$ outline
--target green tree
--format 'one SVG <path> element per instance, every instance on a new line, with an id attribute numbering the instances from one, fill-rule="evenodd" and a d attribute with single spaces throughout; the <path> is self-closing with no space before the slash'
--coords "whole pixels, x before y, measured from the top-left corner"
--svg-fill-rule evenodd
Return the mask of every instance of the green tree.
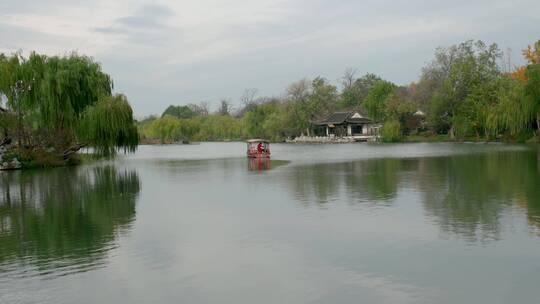
<path id="1" fill-rule="evenodd" d="M 311 83 L 306 79 L 302 79 L 302 80 L 295 82 L 288 86 L 287 91 L 287 104 L 288 110 L 291 114 L 288 121 L 292 129 L 294 129 L 296 133 L 300 133 L 306 130 L 309 130 L 310 125 L 310 121 L 309 114 L 306 110 L 308 107 L 309 98 L 312 92 Z"/>
<path id="2" fill-rule="evenodd" d="M 385 109 L 384 109 L 386 120 L 391 120 L 398 121 L 401 127 L 401 131 L 403 134 L 407 134 L 413 129 L 418 129 L 419 125 L 418 118 L 415 118 L 415 114 L 418 110 L 418 106 L 412 98 L 412 94 L 410 87 L 397 87 L 391 95 L 388 96 L 385 102 Z"/>
<path id="3" fill-rule="evenodd" d="M 486 124 L 488 133 L 495 136 L 504 132 L 508 132 L 512 135 L 517 135 L 525 130 L 530 120 L 530 115 L 528 115 L 525 108 L 526 102 L 524 92 L 524 86 L 517 80 L 513 78 L 505 77 L 497 81 L 496 101 L 488 110 L 486 116 Z"/>
<path id="4" fill-rule="evenodd" d="M 399 121 L 394 119 L 388 121 L 386 121 L 381 129 L 380 133 L 381 139 L 384 142 L 396 142 L 401 140 L 402 136 L 401 125 Z"/>
<path id="5" fill-rule="evenodd" d="M 265 137 L 270 134 L 268 134 L 265 129 L 265 124 L 269 117 L 274 116 L 274 114 L 278 112 L 278 105 L 276 101 L 272 101 L 264 103 L 251 106 L 249 111 L 246 112 L 243 118 L 243 122 L 248 136 L 253 138 L 260 137 Z"/>
<path id="6" fill-rule="evenodd" d="M 271 140 L 276 141 L 280 141 L 287 137 L 287 133 L 286 116 L 284 112 L 281 109 L 272 113 L 267 116 L 263 124 L 263 128 L 265 136 L 264 137 Z"/>
<path id="7" fill-rule="evenodd" d="M 161 117 L 168 115 L 181 119 L 187 119 L 192 118 L 198 115 L 197 113 L 188 106 L 178 106 L 170 105 L 170 106 L 166 108 L 166 110 L 162 113 Z"/>
<path id="8" fill-rule="evenodd" d="M 376 84 L 371 90 L 367 96 L 364 102 L 364 106 L 368 112 L 369 116 L 376 121 L 381 121 L 385 120 L 386 116 L 386 102 L 388 98 L 392 95 L 396 87 L 393 83 L 385 81 Z"/>
<path id="9" fill-rule="evenodd" d="M 158 138 L 162 144 L 167 143 L 174 142 L 180 140 L 181 136 L 181 129 L 180 131 L 181 121 L 177 118 L 173 116 L 167 115 L 153 121 L 150 126 L 149 131 L 150 135 L 154 138 Z"/>
<path id="10" fill-rule="evenodd" d="M 527 79 L 527 83 L 525 87 L 525 93 L 528 100 L 527 112 L 529 112 L 532 116 L 536 118 L 536 122 L 538 133 L 539 138 L 540 136 L 540 63 L 528 65 L 525 75 Z M 538 42 L 537 45 L 540 45 Z"/>
<path id="11" fill-rule="evenodd" d="M 305 79 L 290 85 L 288 89 L 288 101 L 290 104 L 290 110 L 293 114 L 290 121 L 294 125 L 294 129 L 299 133 L 305 131 L 310 134 L 311 123 L 322 116 L 327 114 L 335 109 L 337 104 L 338 98 L 337 90 L 336 86 L 330 84 L 325 78 L 317 77 L 311 83 Z"/>
<path id="12" fill-rule="evenodd" d="M 79 127 L 79 140 L 83 141 L 87 144 L 94 146 L 97 152 L 102 155 L 109 156 L 114 155 L 117 149 L 124 149 L 124 152 L 134 152 L 139 142 L 139 137 L 137 129 L 134 123 L 132 110 L 125 96 L 121 94 L 103 98 L 95 104 L 87 107 L 85 111 Z"/>
<path id="13" fill-rule="evenodd" d="M 497 102 L 487 108 L 487 123 L 489 131 L 493 135 L 508 133 L 513 136 L 531 136 L 530 132 L 536 127 L 538 135 L 540 132 L 540 65 L 539 61 L 540 55 L 540 41 L 530 46 L 522 52 L 529 65 L 523 66 L 518 68 L 507 76 L 501 78 L 495 87 L 496 97 Z"/>
<path id="14" fill-rule="evenodd" d="M 312 85 L 313 90 L 308 100 L 309 100 L 307 109 L 309 112 L 309 116 L 312 121 L 317 116 L 322 113 L 326 113 L 330 112 L 335 109 L 338 98 L 337 90 L 336 86 L 329 84 L 327 80 L 321 77 L 318 77 L 313 80 Z"/>
<path id="15" fill-rule="evenodd" d="M 202 117 L 197 120 L 199 125 L 197 134 L 194 136 L 195 140 L 206 141 L 237 140 L 243 138 L 242 131 L 241 121 L 231 116 L 227 115 L 224 116 L 220 115 L 210 115 L 206 117 Z"/>
<path id="16" fill-rule="evenodd" d="M 220 106 L 217 114 L 220 115 L 224 116 L 226 115 L 230 115 L 231 107 L 231 103 L 228 101 L 224 99 L 220 101 Z"/>
<path id="17" fill-rule="evenodd" d="M 91 58 L 74 53 L 63 57 L 55 56 L 49 57 L 33 53 L 27 59 L 18 53 L 11 56 L 0 55 L 0 92 L 7 100 L 7 111 L 14 114 L 17 120 L 16 133 L 19 150 L 26 149 L 32 150 L 53 147 L 65 157 L 70 155 L 83 145 L 79 142 L 78 133 L 85 136 L 85 140 L 99 151 L 109 155 L 113 154 L 111 147 L 121 147 L 133 152 L 136 142 L 137 133 L 132 117 L 132 110 L 124 96 L 121 102 L 111 102 L 119 97 L 101 103 L 97 102 L 111 97 L 113 85 L 110 76 L 103 72 L 99 63 L 94 62 Z M 101 126 L 90 125 L 94 123 L 104 123 L 103 119 L 96 117 L 95 113 L 106 114 L 98 109 L 106 104 L 114 106 L 114 110 L 106 116 L 117 127 L 107 131 Z M 82 123 L 86 127 L 102 131 L 99 135 L 81 131 Z M 126 123 L 120 128 L 117 123 Z M 111 138 L 116 139 L 114 143 L 110 142 Z M 110 132 L 120 132 L 115 135 Z M 103 140 L 99 139 L 103 135 Z"/>
<path id="18" fill-rule="evenodd" d="M 368 73 L 363 76 L 355 80 L 349 85 L 345 86 L 341 94 L 339 104 L 339 108 L 352 108 L 357 107 L 363 102 L 370 92 L 378 83 L 383 82 L 383 79 L 374 74 Z"/>
<path id="19" fill-rule="evenodd" d="M 501 74 L 497 61 L 503 56 L 496 44 L 488 46 L 480 40 L 475 42 L 471 40 L 449 48 L 437 50 L 435 62 L 431 64 L 429 69 L 425 69 L 423 73 L 431 73 L 438 82 L 432 95 L 431 110 L 431 122 L 433 126 L 443 132 L 449 132 L 452 138 L 457 130 L 462 135 L 466 135 L 471 131 L 484 129 L 480 124 L 484 119 L 478 116 L 472 118 L 471 113 L 477 114 L 478 109 L 483 105 L 479 101 L 484 103 L 485 99 L 478 99 L 478 93 L 482 91 L 482 87 L 489 87 L 489 83 L 499 78 Z"/>

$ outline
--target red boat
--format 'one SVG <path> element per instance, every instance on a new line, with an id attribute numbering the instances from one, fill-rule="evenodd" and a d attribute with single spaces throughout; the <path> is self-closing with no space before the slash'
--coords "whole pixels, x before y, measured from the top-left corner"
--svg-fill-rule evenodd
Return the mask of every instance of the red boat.
<path id="1" fill-rule="evenodd" d="M 247 141 L 247 156 L 250 158 L 270 158 L 270 152 L 269 141 L 261 139 L 252 139 Z"/>

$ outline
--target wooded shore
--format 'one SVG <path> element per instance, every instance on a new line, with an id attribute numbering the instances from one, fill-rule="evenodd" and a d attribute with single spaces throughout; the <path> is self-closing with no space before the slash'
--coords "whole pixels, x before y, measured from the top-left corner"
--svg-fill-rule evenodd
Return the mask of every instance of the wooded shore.
<path id="1" fill-rule="evenodd" d="M 161 115 L 152 115 L 139 120 L 134 119 L 132 109 L 125 95 L 113 92 L 112 80 L 92 58 L 73 53 L 67 56 L 48 56 L 32 53 L 28 58 L 18 53 L 11 55 L 0 54 L 0 168 L 10 169 L 67 165 L 77 163 L 77 152 L 84 147 L 92 147 L 96 154 L 105 157 L 113 157 L 120 150 L 133 153 L 139 143 L 152 144 L 201 142 L 208 141 L 240 141 L 250 138 L 265 138 L 274 142 L 292 141 L 296 138 L 320 136 L 316 129 L 322 119 L 338 111 L 357 111 L 378 126 L 377 142 L 398 142 L 472 141 L 481 142 L 538 142 L 540 137 L 540 40 L 522 50 L 526 65 L 508 68 L 503 62 L 504 54 L 497 45 L 472 40 L 435 50 L 434 59 L 423 68 L 419 80 L 401 86 L 369 72 L 357 78 L 357 69 L 347 69 L 337 86 L 321 76 L 311 80 L 304 78 L 289 85 L 280 97 L 259 97 L 256 89 L 248 89 L 236 103 L 222 99 L 217 110 L 212 112 L 208 103 L 169 106 Z M 343 137 L 332 140 L 320 137 L 316 142 L 348 142 L 353 140 Z M 419 125 L 416 113 L 422 113 L 422 121 Z M 232 104 L 241 105 L 235 109 Z"/>
<path id="2" fill-rule="evenodd" d="M 432 61 L 423 67 L 420 79 L 409 84 L 397 85 L 370 72 L 357 78 L 357 69 L 347 69 L 337 86 L 321 76 L 311 80 L 302 79 L 289 85 L 280 97 L 269 97 L 257 96 L 257 90 L 249 89 L 234 103 L 241 106 L 234 108 L 230 100 L 224 99 L 220 101 L 218 109 L 212 112 L 208 103 L 169 106 L 162 114 L 145 117 L 137 122 L 141 140 L 149 142 L 208 141 L 241 140 L 251 138 L 264 138 L 278 142 L 303 136 L 314 136 L 314 124 L 333 112 L 354 110 L 363 113 L 373 121 L 381 124 L 380 140 L 386 142 L 447 140 L 452 141 L 488 141 L 525 142 L 538 140 L 540 129 L 540 40 L 522 50 L 526 65 L 509 68 L 502 63 L 505 56 L 496 43 L 489 45 L 481 41 L 466 41 L 459 44 L 436 50 Z M 421 128 L 413 123 L 415 113 L 425 113 L 425 120 Z M 425 135 L 416 136 L 418 131 Z"/>

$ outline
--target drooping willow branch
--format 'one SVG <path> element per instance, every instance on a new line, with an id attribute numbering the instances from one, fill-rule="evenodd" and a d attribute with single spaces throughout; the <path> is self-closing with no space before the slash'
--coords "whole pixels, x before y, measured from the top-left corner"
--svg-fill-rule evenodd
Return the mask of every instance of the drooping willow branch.
<path id="1" fill-rule="evenodd" d="M 132 110 L 125 96 L 119 94 L 114 96 L 108 97 L 102 99 L 94 105 L 88 107 L 85 111 L 78 130 L 78 134 L 79 140 L 86 142 L 95 148 L 96 153 L 105 156 L 113 156 L 117 149 L 122 149 L 126 152 L 134 152 L 139 142 L 138 132 L 134 122 Z"/>

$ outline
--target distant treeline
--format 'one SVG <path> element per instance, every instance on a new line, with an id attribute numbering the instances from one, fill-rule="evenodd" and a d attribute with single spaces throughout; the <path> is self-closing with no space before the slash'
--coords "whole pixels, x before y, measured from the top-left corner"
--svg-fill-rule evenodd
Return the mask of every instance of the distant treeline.
<path id="1" fill-rule="evenodd" d="M 524 141 L 533 138 L 540 130 L 540 41 L 529 46 L 522 52 L 528 64 L 524 66 L 513 66 L 496 44 L 487 45 L 483 42 L 470 40 L 450 47 L 436 49 L 433 60 L 423 68 L 420 80 L 405 86 L 400 86 L 369 73 L 358 78 L 354 69 L 346 69 L 339 88 L 321 76 L 311 80 L 303 79 L 288 86 L 283 97 L 256 97 L 256 89 L 247 89 L 240 101 L 241 107 L 232 112 L 230 101 L 223 100 L 215 113 L 210 113 L 207 103 L 193 104 L 182 106 L 169 106 L 160 117 L 151 116 L 139 121 L 138 128 L 143 140 L 160 142 L 234 140 L 261 137 L 277 141 L 303 134 L 308 135 L 312 134 L 312 123 L 334 111 L 354 109 L 363 111 L 376 121 L 384 124 L 381 133 L 385 141 L 399 141 L 412 132 L 407 123 L 418 110 L 426 114 L 423 134 L 427 136 L 444 135 L 451 139 L 507 140 Z"/>

